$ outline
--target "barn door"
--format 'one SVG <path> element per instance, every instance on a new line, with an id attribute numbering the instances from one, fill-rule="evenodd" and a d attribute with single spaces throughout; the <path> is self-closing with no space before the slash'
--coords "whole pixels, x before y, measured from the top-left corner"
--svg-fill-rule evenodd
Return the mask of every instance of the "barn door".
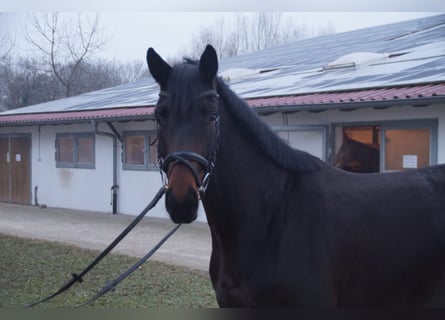
<path id="1" fill-rule="evenodd" d="M 31 145 L 31 139 L 25 135 L 21 137 L 10 137 L 10 151 L 11 157 L 10 161 L 11 167 L 11 202 L 16 203 L 27 204 L 31 203 L 30 169 L 31 165 L 30 157 Z"/>
<path id="2" fill-rule="evenodd" d="M 22 204 L 31 204 L 31 140 L 29 136 L 10 136 L 8 137 L 0 137 L 0 201 Z"/>
<path id="3" fill-rule="evenodd" d="M 9 202 L 10 187 L 9 184 L 10 179 L 9 174 L 10 176 L 9 163 L 9 138 L 0 136 L 0 201 L 5 202 Z"/>

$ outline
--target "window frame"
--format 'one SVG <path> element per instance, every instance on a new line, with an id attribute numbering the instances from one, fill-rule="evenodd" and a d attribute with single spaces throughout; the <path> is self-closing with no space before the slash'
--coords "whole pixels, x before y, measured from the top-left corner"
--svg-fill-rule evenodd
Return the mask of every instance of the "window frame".
<path id="1" fill-rule="evenodd" d="M 132 131 L 128 130 L 123 132 L 122 153 L 121 159 L 122 165 L 123 170 L 148 171 L 152 171 L 159 170 L 157 159 L 157 154 L 156 156 L 156 160 L 154 163 L 150 163 L 150 149 L 154 146 L 150 146 L 150 137 L 156 137 L 158 133 L 154 130 L 136 130 Z M 127 143 L 126 138 L 130 136 L 144 136 L 144 160 L 143 164 L 130 164 L 126 163 Z M 155 143 L 154 147 L 156 147 Z"/>
<path id="2" fill-rule="evenodd" d="M 429 129 L 429 166 L 437 164 L 438 160 L 438 119 L 420 119 L 418 120 L 404 120 L 387 122 L 382 124 L 380 135 L 381 144 L 380 157 L 380 162 L 381 164 L 380 168 L 381 172 L 398 171 L 396 170 L 391 170 L 387 169 L 386 156 L 386 130 L 396 130 Z"/>
<path id="3" fill-rule="evenodd" d="M 335 150 L 335 128 L 346 126 L 371 126 L 376 125 L 380 126 L 380 165 L 379 172 L 389 172 L 393 170 L 386 170 L 386 161 L 385 163 L 386 155 L 385 151 L 386 149 L 386 145 L 385 136 L 386 130 L 401 129 L 430 129 L 429 165 L 434 165 L 438 163 L 438 118 L 433 118 L 417 119 L 388 120 L 353 121 L 332 123 L 332 129 L 331 146 L 332 154 L 329 163 L 332 163 Z"/>
<path id="4" fill-rule="evenodd" d="M 91 169 L 95 169 L 95 134 L 91 132 L 78 132 L 74 133 L 56 133 L 55 148 L 55 159 L 57 168 L 70 168 Z M 91 150 L 91 154 L 92 162 L 78 162 L 79 144 L 79 138 L 90 138 L 92 142 Z M 59 159 L 60 147 L 59 143 L 61 138 L 70 138 L 73 140 L 72 151 L 72 161 L 60 161 Z"/>
<path id="5" fill-rule="evenodd" d="M 274 132 L 278 135 L 278 132 L 286 132 L 284 131 L 291 132 L 317 132 L 321 133 L 322 139 L 322 156 L 320 159 L 327 162 L 327 141 L 329 126 L 321 124 L 317 124 L 315 125 L 280 125 L 271 127 Z M 285 142 L 288 143 L 288 141 Z"/>

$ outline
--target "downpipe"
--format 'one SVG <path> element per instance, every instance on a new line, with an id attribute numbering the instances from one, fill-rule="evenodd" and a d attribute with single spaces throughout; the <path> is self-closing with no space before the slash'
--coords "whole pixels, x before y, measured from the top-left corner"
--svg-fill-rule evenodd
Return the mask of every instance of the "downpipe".
<path id="1" fill-rule="evenodd" d="M 34 206 L 39 206 L 37 193 L 38 191 L 38 187 L 37 184 L 34 188 Z"/>
<path id="2" fill-rule="evenodd" d="M 117 197 L 119 186 L 115 184 L 111 187 L 111 200 L 112 210 L 113 214 L 117 213 Z"/>
<path id="3" fill-rule="evenodd" d="M 115 214 L 117 213 L 118 197 L 118 192 L 119 186 L 117 182 L 117 139 L 122 143 L 122 138 L 117 131 L 112 125 L 111 123 L 107 122 L 108 125 L 113 132 L 113 133 L 101 131 L 98 130 L 98 123 L 94 120 L 92 120 L 91 123 L 94 129 L 95 134 L 97 135 L 109 137 L 113 139 L 113 184 L 111 187 L 111 199 L 112 213 Z"/>

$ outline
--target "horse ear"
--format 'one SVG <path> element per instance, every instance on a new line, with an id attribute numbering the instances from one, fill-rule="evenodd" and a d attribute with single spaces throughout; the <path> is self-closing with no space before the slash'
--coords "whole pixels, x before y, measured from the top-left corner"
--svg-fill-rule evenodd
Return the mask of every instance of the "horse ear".
<path id="1" fill-rule="evenodd" d="M 202 55 L 201 56 L 199 64 L 199 69 L 200 73 L 204 78 L 209 83 L 213 81 L 216 76 L 218 69 L 218 61 L 217 54 L 215 50 L 211 45 L 207 45 Z"/>
<path id="2" fill-rule="evenodd" d="M 150 72 L 153 77 L 159 84 L 162 90 L 166 89 L 167 84 L 171 71 L 172 67 L 168 63 L 163 60 L 153 48 L 149 48 L 146 55 L 148 67 Z"/>

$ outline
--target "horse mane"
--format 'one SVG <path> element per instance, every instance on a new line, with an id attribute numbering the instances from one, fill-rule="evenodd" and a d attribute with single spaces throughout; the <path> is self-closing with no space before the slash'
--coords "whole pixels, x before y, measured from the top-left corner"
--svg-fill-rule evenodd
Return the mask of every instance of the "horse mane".
<path id="1" fill-rule="evenodd" d="M 240 127 L 246 128 L 250 140 L 260 147 L 265 155 L 283 168 L 297 173 L 308 172 L 319 170 L 322 165 L 322 161 L 306 152 L 300 150 L 294 149 L 287 144 L 248 106 L 246 102 L 235 94 L 224 82 L 221 78 L 216 78 L 217 90 L 224 103 L 224 107 L 230 114 Z"/>
<path id="2" fill-rule="evenodd" d="M 167 91 L 174 90 L 176 95 L 171 95 L 169 103 L 171 107 L 175 110 L 175 116 L 186 117 L 191 113 L 193 98 L 193 94 L 196 84 L 199 83 L 199 75 L 196 71 L 196 62 L 189 59 L 184 58 L 184 63 L 175 64 L 170 75 L 169 83 L 175 87 L 173 88 L 167 88 Z"/>

